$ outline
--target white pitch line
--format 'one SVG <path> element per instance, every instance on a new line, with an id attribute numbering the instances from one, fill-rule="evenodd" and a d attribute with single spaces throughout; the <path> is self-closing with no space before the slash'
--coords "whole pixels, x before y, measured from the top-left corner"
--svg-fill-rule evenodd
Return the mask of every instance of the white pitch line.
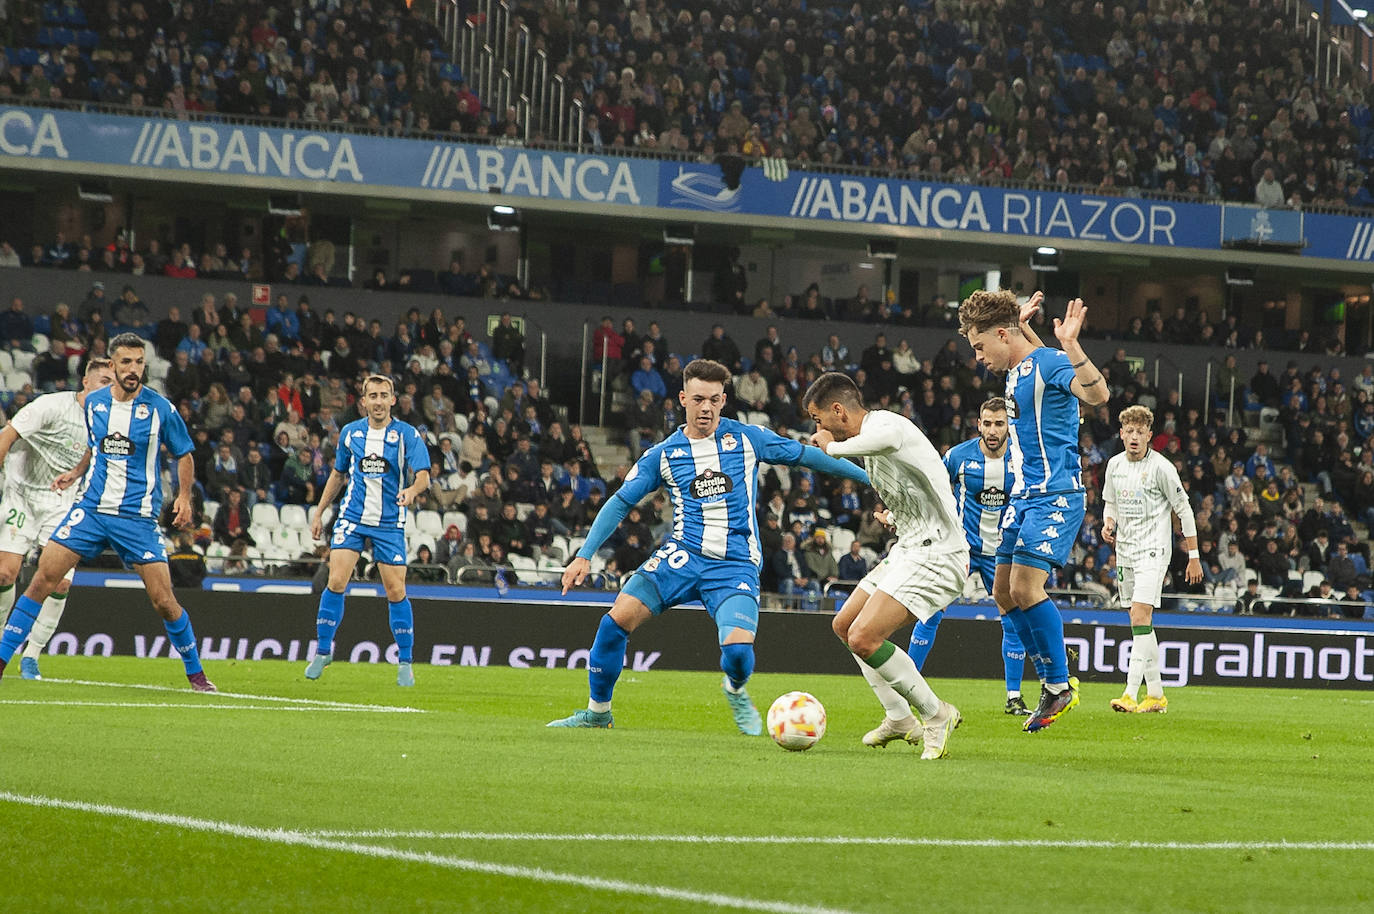
<path id="1" fill-rule="evenodd" d="M 278 844 L 309 847 L 385 859 L 427 864 L 443 868 L 639 896 L 645 896 L 732 909 L 765 912 L 769 914 L 853 914 L 845 910 L 674 888 L 612 879 L 557 872 L 539 868 L 505 864 L 328 839 L 300 831 L 284 829 L 270 829 L 121 807 L 0 791 L 0 801 L 33 807 L 70 810 Z"/>
<path id="2" fill-rule="evenodd" d="M 390 706 L 336 701 L 321 699 L 275 696 L 221 691 L 214 693 L 197 693 L 221 698 L 242 699 L 314 706 L 353 709 L 379 709 L 384 708 L 395 713 L 428 713 L 422 709 L 413 708 L 405 706 Z M 180 694 L 191 694 L 187 688 L 145 684 L 73 679 L 62 679 L 44 678 L 44 682 L 64 684 L 168 692 Z"/>
<path id="3" fill-rule="evenodd" d="M 348 839 L 511 841 L 557 841 L 745 845 L 790 845 L 803 844 L 926 847 L 1118 849 L 1128 850 L 1335 850 L 1374 851 L 1374 841 L 1334 842 L 1270 841 L 1233 842 L 1125 841 L 1082 839 L 982 839 L 898 837 L 757 835 L 695 835 L 513 832 L 368 830 L 345 831 L 314 830 L 308 834 L 324 837 Z"/>
<path id="4" fill-rule="evenodd" d="M 175 709 L 201 711 L 226 711 L 245 710 L 306 713 L 409 713 L 410 709 L 375 706 L 341 707 L 327 706 L 306 706 L 270 704 L 260 705 L 157 702 L 110 702 L 71 700 L 38 700 L 0 699 L 0 705 L 21 705 L 75 707 Z"/>

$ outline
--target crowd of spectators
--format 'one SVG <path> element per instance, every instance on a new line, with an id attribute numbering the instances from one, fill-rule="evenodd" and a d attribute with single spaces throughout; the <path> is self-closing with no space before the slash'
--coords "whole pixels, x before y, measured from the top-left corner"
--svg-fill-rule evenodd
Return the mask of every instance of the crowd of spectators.
<path id="1" fill-rule="evenodd" d="M 1182 193 L 1276 206 L 1374 204 L 1364 180 L 1374 153 L 1370 110 L 1355 66 L 1340 80 L 1322 71 L 1309 34 L 1295 27 L 1281 0 L 944 0 L 885 0 L 847 5 L 703 0 L 561 3 L 517 0 L 510 18 L 509 48 L 529 29 L 528 60 L 543 50 L 570 90 L 564 101 L 588 110 L 580 143 L 597 151 L 627 147 L 702 157 L 780 158 L 795 167 L 848 165 L 954 181 L 987 180 Z M 143 1 L 10 3 L 8 71 L 0 82 L 0 98 L 82 101 L 384 129 L 400 134 L 454 133 L 482 142 L 524 143 L 527 129 L 517 108 L 501 110 L 474 94 L 443 46 L 429 3 L 304 0 L 282 5 Z M 533 65 L 525 74 L 515 68 L 515 98 L 528 91 Z M 475 3 L 458 6 L 468 19 L 479 15 Z M 554 139 L 530 129 L 532 144 Z"/>
<path id="2" fill-rule="evenodd" d="M 190 314 L 172 306 L 164 319 L 138 328 L 152 343 L 151 382 L 174 402 L 193 433 L 197 485 L 198 539 L 235 550 L 225 568 L 252 571 L 253 505 L 310 506 L 329 472 L 340 427 L 357 417 L 357 384 L 374 371 L 396 378 L 396 416 L 418 427 L 430 439 L 433 483 L 416 508 L 442 513 L 444 534 L 422 543 L 429 561 L 473 581 L 520 556 L 556 568 L 628 471 L 624 450 L 610 450 L 615 465 L 599 465 L 596 451 L 536 380 L 522 373 L 524 340 L 516 320 L 504 313 L 487 341 L 474 338 L 462 316 L 412 310 L 391 329 L 353 314 L 315 313 L 304 294 L 292 305 L 284 294 L 265 312 L 206 292 Z M 1274 442 L 1226 424 L 1226 409 L 1180 408 L 1177 391 L 1158 392 L 1121 347 L 1102 366 L 1113 394 L 1109 403 L 1084 413 L 1080 446 L 1090 507 L 1073 558 L 1057 583 L 1110 597 L 1115 589 L 1115 559 L 1100 537 L 1100 479 L 1107 460 L 1121 448 L 1115 417 L 1131 404 L 1151 406 L 1158 420 L 1154 447 L 1174 462 L 1195 507 L 1206 580 L 1198 595 L 1242 593 L 1250 576 L 1265 599 L 1246 609 L 1316 612 L 1317 604 L 1285 604 L 1279 598 L 1323 592 L 1321 579 L 1347 600 L 1370 596 L 1369 548 L 1358 527 L 1374 527 L 1374 365 L 1350 379 L 1317 363 L 1305 371 L 1293 360 L 1277 375 L 1262 361 L 1253 377 L 1237 378 L 1238 404 L 1254 404 L 1281 433 Z M 896 411 L 924 430 L 941 452 L 975 433 L 977 407 L 998 385 L 954 336 L 932 353 L 916 353 L 906 339 L 854 338 L 863 325 L 839 326 L 820 351 L 806 354 L 787 341 L 788 323 L 771 324 L 759 339 L 735 339 L 721 322 L 699 340 L 669 340 L 655 321 L 644 327 L 607 315 L 593 335 L 594 358 L 608 362 L 610 387 L 623 397 L 622 422 L 631 459 L 681 425 L 682 366 L 695 356 L 717 359 L 736 374 L 726 414 L 803 439 L 813 428 L 799 405 L 805 388 L 825 370 L 848 371 L 874 407 Z M 874 494 L 800 468 L 773 467 L 762 475 L 758 505 L 766 587 L 814 605 L 827 584 L 857 579 L 882 554 L 891 534 L 873 517 Z M 112 303 L 96 288 L 75 310 L 59 304 L 38 328 L 18 298 L 0 316 L 0 353 L 29 364 L 35 383 L 0 397 L 10 415 L 39 392 L 73 388 L 86 357 L 104 352 Z M 597 570 L 608 583 L 639 564 L 672 520 L 662 494 L 632 513 L 600 553 Z M 1215 365 L 1215 377 L 1237 372 L 1229 352 Z M 1169 589 L 1189 594 L 1180 572 Z"/>

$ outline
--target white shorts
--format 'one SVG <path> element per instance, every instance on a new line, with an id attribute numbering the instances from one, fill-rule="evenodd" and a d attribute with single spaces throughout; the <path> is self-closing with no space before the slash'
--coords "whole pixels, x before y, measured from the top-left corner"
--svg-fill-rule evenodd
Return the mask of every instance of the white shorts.
<path id="1" fill-rule="evenodd" d="M 931 554 L 919 545 L 908 546 L 899 541 L 881 561 L 858 584 L 857 588 L 870 594 L 879 590 L 893 597 L 920 621 L 925 621 L 962 596 L 968 574 L 968 551 Z"/>
<path id="2" fill-rule="evenodd" d="M 1157 609 L 1161 606 L 1163 584 L 1168 568 L 1163 565 L 1139 565 L 1132 567 L 1117 565 L 1120 604 L 1125 609 L 1129 609 L 1133 603 L 1142 603 Z"/>
<path id="3" fill-rule="evenodd" d="M 54 492 L 9 485 L 0 496 L 0 552 L 25 555 L 35 546 L 43 546 L 74 503 L 75 487 L 65 492 Z"/>

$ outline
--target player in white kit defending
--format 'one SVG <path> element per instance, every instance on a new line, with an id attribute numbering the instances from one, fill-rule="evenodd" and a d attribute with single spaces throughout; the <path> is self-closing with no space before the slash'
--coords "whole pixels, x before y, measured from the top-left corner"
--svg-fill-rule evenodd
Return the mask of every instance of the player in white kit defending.
<path id="1" fill-rule="evenodd" d="M 1160 606 L 1163 582 L 1172 557 L 1173 539 L 1172 513 L 1178 516 L 1189 558 L 1184 575 L 1189 584 L 1203 580 L 1194 513 L 1175 467 L 1166 457 L 1150 448 L 1154 415 L 1147 407 L 1136 405 L 1123 410 L 1119 418 L 1125 451 L 1112 457 L 1107 464 L 1103 493 L 1104 507 L 1103 539 L 1117 548 L 1120 600 L 1129 610 L 1133 636 L 1125 693 L 1109 703 L 1115 712 L 1165 713 L 1168 703 L 1162 689 L 1158 641 L 1151 624 L 1153 611 Z M 1146 686 L 1146 698 L 1136 702 L 1142 678 Z"/>
<path id="2" fill-rule="evenodd" d="M 834 619 L 833 629 L 855 656 L 864 675 L 887 712 L 881 725 L 862 739 L 867 745 L 880 747 L 899 739 L 923 742 L 922 760 L 946 757 L 948 737 L 962 720 L 956 707 L 938 698 L 909 656 L 887 638 L 912 616 L 924 622 L 960 596 L 968 573 L 968 552 L 945 465 L 932 444 L 914 424 L 893 412 L 864 409 L 860 390 L 848 376 L 833 371 L 818 378 L 805 393 L 802 404 L 818 427 L 811 442 L 833 457 L 863 457 L 869 479 L 890 513 L 899 537 L 887 556 L 863 579 Z M 921 721 L 911 714 L 913 705 Z"/>
<path id="3" fill-rule="evenodd" d="M 0 431 L 0 467 L 4 472 L 5 485 L 0 500 L 0 619 L 8 614 L 16 596 L 16 583 L 25 555 L 36 546 L 41 549 L 81 492 L 78 485 L 55 492 L 52 484 L 59 475 L 76 467 L 86 452 L 87 442 L 84 402 L 87 394 L 114 382 L 111 360 L 95 357 L 88 362 L 80 391 L 60 391 L 40 396 L 16 413 L 11 423 Z M 23 679 L 42 679 L 37 661 L 59 624 L 75 569 L 71 570 L 46 599 L 30 633 L 20 666 Z"/>

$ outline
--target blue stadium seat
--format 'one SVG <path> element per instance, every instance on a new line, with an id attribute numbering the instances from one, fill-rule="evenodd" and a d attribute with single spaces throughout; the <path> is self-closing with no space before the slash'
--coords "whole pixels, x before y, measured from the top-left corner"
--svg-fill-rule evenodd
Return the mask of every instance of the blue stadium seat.
<path id="1" fill-rule="evenodd" d="M 463 80 L 461 68 L 457 64 L 449 62 L 441 65 L 438 69 L 438 77 L 441 79 L 447 79 L 456 85 Z"/>
<path id="2" fill-rule="evenodd" d="M 74 44 L 76 40 L 75 32 L 72 29 L 63 27 L 51 29 L 51 41 L 55 45 L 64 47 L 69 44 Z"/>
<path id="3" fill-rule="evenodd" d="M 84 11 L 79 5 L 74 4 L 67 7 L 63 10 L 62 19 L 63 23 L 74 28 L 84 28 L 88 22 L 87 17 Z"/>
<path id="4" fill-rule="evenodd" d="M 1085 67 L 1091 72 L 1094 73 L 1108 69 L 1107 61 L 1100 55 L 1089 55 L 1086 59 Z"/>
<path id="5" fill-rule="evenodd" d="M 99 42 L 99 33 L 93 30 L 83 29 L 76 32 L 76 43 L 81 50 L 88 52 L 95 49 Z"/>
<path id="6" fill-rule="evenodd" d="M 46 24 L 59 24 L 63 21 L 62 16 L 62 4 L 54 2 L 48 2 L 43 5 L 41 15 L 42 21 Z"/>
<path id="7" fill-rule="evenodd" d="M 16 59 L 18 64 L 26 69 L 30 68 L 39 63 L 40 55 L 36 49 L 27 47 L 18 49 Z"/>
<path id="8" fill-rule="evenodd" d="M 49 315 L 41 314 L 33 317 L 32 322 L 35 334 L 50 335 L 51 319 Z"/>

